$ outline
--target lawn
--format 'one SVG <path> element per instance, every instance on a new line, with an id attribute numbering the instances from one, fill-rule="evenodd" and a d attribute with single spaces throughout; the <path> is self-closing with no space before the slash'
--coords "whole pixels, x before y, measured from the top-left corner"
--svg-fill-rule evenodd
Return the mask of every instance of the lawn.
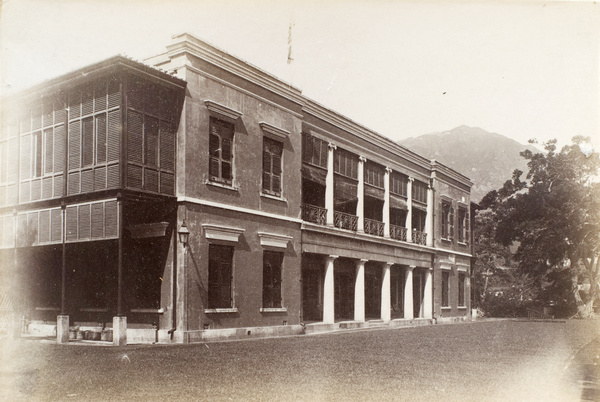
<path id="1" fill-rule="evenodd" d="M 576 351 L 600 334 L 600 320 L 570 320 L 565 323 L 504 321 L 350 332 L 282 338 L 186 345 L 107 347 L 64 345 L 26 341 L 3 341 L 0 398 L 32 400 L 267 400 L 474 400 L 579 400 L 581 391 L 567 366 Z"/>

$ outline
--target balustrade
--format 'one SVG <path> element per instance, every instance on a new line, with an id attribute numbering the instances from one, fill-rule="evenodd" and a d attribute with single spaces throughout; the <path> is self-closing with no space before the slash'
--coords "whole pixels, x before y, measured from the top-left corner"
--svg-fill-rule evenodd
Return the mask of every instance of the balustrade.
<path id="1" fill-rule="evenodd" d="M 399 226 L 391 225 L 390 226 L 390 237 L 393 239 L 403 241 L 407 241 L 407 228 Z"/>
<path id="2" fill-rule="evenodd" d="M 334 226 L 338 228 L 350 230 L 357 231 L 358 217 L 355 215 L 347 214 L 339 211 L 335 211 L 334 216 Z"/>
<path id="3" fill-rule="evenodd" d="M 308 204 L 302 204 L 302 220 L 322 225 L 326 225 L 326 217 L 327 209 L 312 205 Z"/>
<path id="4" fill-rule="evenodd" d="M 374 220 L 365 218 L 364 221 L 364 229 L 365 233 L 378 236 L 382 236 L 383 238 L 384 232 L 384 223 L 379 221 Z"/>
<path id="5" fill-rule="evenodd" d="M 421 245 L 426 245 L 427 235 L 426 233 L 413 229 L 412 240 L 412 242 Z"/>

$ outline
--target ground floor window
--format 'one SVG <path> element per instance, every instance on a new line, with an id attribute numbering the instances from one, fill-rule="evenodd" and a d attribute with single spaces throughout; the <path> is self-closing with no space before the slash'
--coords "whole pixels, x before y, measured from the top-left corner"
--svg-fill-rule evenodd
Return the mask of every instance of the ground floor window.
<path id="1" fill-rule="evenodd" d="M 232 298 L 232 285 L 233 247 L 213 244 L 209 244 L 209 262 L 208 285 L 208 308 L 229 308 L 233 307 Z"/>
<path id="2" fill-rule="evenodd" d="M 281 279 L 283 256 L 283 252 L 264 251 L 263 256 L 263 308 L 282 308 L 281 299 L 282 301 L 281 292 Z"/>
<path id="3" fill-rule="evenodd" d="M 458 297 L 458 305 L 461 306 L 465 306 L 465 280 L 466 276 L 465 273 L 459 273 Z"/>
<path id="4" fill-rule="evenodd" d="M 448 307 L 449 305 L 449 271 L 442 271 L 442 307 Z"/>

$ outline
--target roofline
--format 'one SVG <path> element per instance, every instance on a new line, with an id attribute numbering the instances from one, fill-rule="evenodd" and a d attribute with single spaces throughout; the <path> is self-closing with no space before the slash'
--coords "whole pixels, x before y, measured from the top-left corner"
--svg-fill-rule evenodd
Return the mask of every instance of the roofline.
<path id="1" fill-rule="evenodd" d="M 99 77 L 118 67 L 124 67 L 131 70 L 136 70 L 165 82 L 170 85 L 184 89 L 187 85 L 186 81 L 165 72 L 157 68 L 136 61 L 121 55 L 117 55 L 101 61 L 72 71 L 52 79 L 46 80 L 23 90 L 6 96 L 1 100 L 9 102 L 28 97 L 40 93 L 48 93 L 68 87 L 73 87 L 90 80 L 90 78 Z"/>

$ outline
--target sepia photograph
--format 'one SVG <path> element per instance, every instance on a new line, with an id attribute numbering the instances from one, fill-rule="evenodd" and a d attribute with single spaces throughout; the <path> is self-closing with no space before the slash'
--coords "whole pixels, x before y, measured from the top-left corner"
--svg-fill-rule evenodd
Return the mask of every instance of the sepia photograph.
<path id="1" fill-rule="evenodd" d="M 594 1 L 518 0 L 220 0 L 0 0 L 0 400 L 14 401 L 600 401 L 600 4 Z"/>

